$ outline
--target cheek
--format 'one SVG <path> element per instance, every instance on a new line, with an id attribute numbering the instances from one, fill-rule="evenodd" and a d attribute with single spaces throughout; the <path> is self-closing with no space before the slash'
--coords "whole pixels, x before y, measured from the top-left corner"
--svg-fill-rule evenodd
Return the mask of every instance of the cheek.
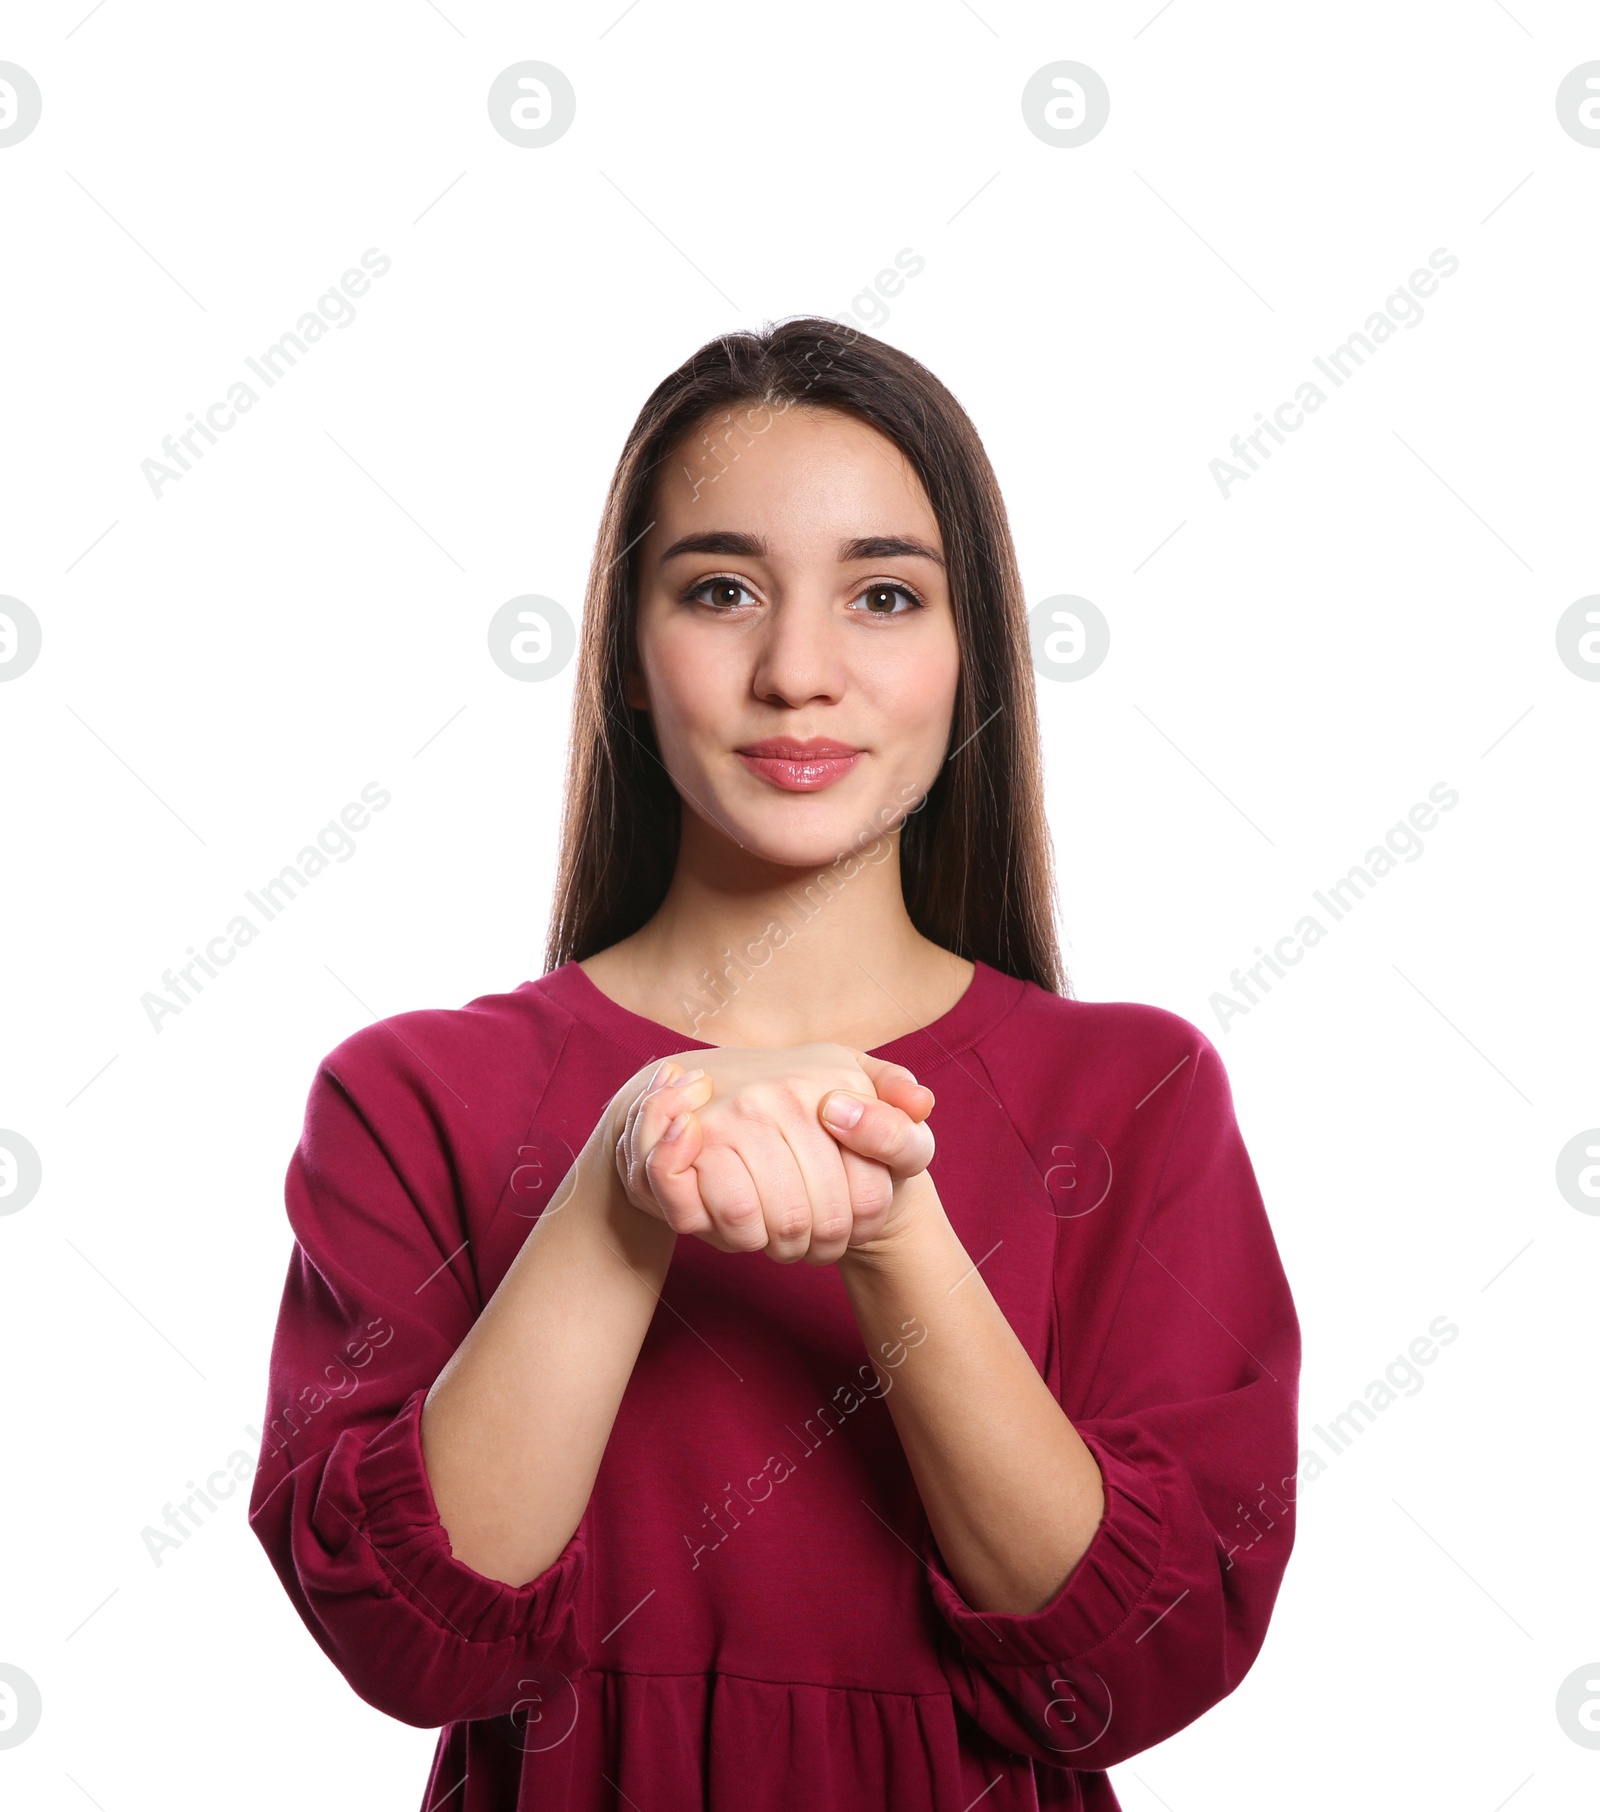
<path id="1" fill-rule="evenodd" d="M 890 651 L 894 657 L 878 664 L 870 682 L 883 723 L 893 725 L 908 749 L 942 744 L 953 708 L 959 669 L 959 652 L 953 637 L 947 642 L 930 640 L 926 645 Z"/>
<path id="2" fill-rule="evenodd" d="M 664 752 L 703 741 L 728 722 L 728 695 L 734 683 L 724 663 L 713 658 L 703 639 L 668 633 L 653 638 L 645 659 L 656 734 Z"/>

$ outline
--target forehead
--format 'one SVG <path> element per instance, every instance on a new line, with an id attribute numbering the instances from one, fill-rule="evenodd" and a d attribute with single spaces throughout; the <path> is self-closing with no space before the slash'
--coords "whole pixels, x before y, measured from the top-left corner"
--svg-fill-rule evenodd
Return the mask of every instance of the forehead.
<path id="1" fill-rule="evenodd" d="M 677 442 L 663 462 L 654 487 L 648 545 L 658 550 L 686 534 L 713 528 L 756 533 L 773 542 L 833 544 L 850 538 L 913 532 L 939 547 L 937 521 L 920 479 L 900 448 L 872 425 L 844 411 L 795 405 L 740 404 L 701 423 Z"/>

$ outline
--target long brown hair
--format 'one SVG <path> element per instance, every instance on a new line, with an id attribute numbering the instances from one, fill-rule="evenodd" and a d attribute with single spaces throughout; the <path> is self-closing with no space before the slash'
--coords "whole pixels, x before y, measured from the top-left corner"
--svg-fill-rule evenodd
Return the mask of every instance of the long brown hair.
<path id="1" fill-rule="evenodd" d="M 924 801 L 901 821 L 901 881 L 908 914 L 919 933 L 947 949 L 1060 993 L 1071 993 L 1055 937 L 1053 864 L 1046 820 L 1027 612 L 1005 508 L 990 462 L 969 416 L 942 383 L 910 354 L 824 317 L 800 317 L 710 340 L 655 388 L 627 436 L 605 502 L 588 581 L 575 682 L 560 855 L 546 949 L 547 969 L 594 954 L 641 928 L 660 907 L 675 870 L 681 801 L 662 761 L 648 715 L 627 705 L 623 679 L 634 658 L 637 590 L 632 551 L 650 528 L 652 481 L 679 441 L 698 430 L 728 464 L 760 429 L 759 417 L 798 404 L 839 409 L 867 422 L 899 447 L 927 492 L 942 537 L 961 658 L 947 758 Z"/>

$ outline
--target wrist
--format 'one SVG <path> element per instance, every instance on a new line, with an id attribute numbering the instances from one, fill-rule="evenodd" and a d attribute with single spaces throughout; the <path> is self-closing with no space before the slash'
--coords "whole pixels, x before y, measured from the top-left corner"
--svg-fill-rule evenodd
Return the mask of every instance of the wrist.
<path id="1" fill-rule="evenodd" d="M 638 1209 L 628 1198 L 615 1162 L 615 1135 L 610 1137 L 604 1116 L 574 1164 L 575 1200 L 583 1202 L 582 1217 L 588 1229 L 587 1237 L 597 1239 L 658 1288 L 669 1264 L 678 1236 L 668 1223 Z"/>
<path id="2" fill-rule="evenodd" d="M 616 1145 L 621 1132 L 621 1117 L 613 1119 L 613 1111 L 609 1106 L 578 1155 L 574 1169 L 583 1182 L 585 1195 L 609 1215 L 627 1199 L 616 1163 Z"/>
<path id="3" fill-rule="evenodd" d="M 910 1263 L 948 1223 L 943 1205 L 926 1169 L 894 1184 L 894 1198 L 885 1230 L 868 1241 L 847 1248 L 836 1263 L 842 1276 L 868 1277 L 891 1274 Z"/>

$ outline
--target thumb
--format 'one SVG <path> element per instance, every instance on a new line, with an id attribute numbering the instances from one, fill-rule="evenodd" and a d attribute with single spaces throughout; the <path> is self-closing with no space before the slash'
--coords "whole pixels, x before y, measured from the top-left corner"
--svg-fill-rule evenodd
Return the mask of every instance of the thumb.
<path id="1" fill-rule="evenodd" d="M 823 1125 L 841 1145 L 860 1155 L 881 1162 L 898 1178 L 910 1177 L 927 1168 L 936 1147 L 931 1129 L 899 1108 L 875 1096 L 866 1097 L 843 1090 L 831 1090 L 818 1105 Z"/>

